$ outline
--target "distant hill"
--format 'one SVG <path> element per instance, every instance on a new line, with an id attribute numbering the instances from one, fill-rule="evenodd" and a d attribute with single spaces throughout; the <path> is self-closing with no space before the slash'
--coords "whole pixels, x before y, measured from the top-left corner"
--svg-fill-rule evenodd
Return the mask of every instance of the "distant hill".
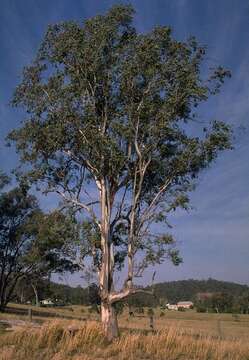
<path id="1" fill-rule="evenodd" d="M 170 303 L 174 303 L 178 301 L 190 300 L 194 300 L 197 293 L 206 293 L 221 292 L 233 295 L 234 296 L 239 296 L 248 291 L 249 291 L 249 287 L 247 285 L 243 285 L 236 283 L 216 280 L 211 278 L 207 280 L 192 280 L 194 279 L 158 283 L 154 285 L 155 293 L 158 298 L 162 298 L 167 299 Z"/>
<path id="2" fill-rule="evenodd" d="M 156 297 L 152 297 L 151 295 L 140 294 L 134 295 L 129 302 L 139 305 L 146 306 L 155 306 L 158 299 L 163 299 L 171 303 L 175 303 L 179 301 L 195 300 L 196 293 L 227 293 L 237 298 L 245 292 L 249 292 L 249 286 L 230 282 L 214 280 L 215 279 L 201 280 L 196 280 L 190 279 L 188 280 L 184 280 L 158 283 L 154 285 L 154 290 Z M 45 292 L 41 294 L 41 298 L 46 298 L 48 297 L 60 299 L 64 303 L 78 304 L 85 305 L 89 304 L 89 292 L 88 288 L 77 287 L 73 287 L 66 285 L 52 282 L 44 287 Z"/>

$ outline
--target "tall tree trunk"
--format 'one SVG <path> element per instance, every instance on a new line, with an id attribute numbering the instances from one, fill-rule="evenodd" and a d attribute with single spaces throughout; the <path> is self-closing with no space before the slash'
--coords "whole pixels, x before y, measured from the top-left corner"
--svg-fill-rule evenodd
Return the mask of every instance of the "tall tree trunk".
<path id="1" fill-rule="evenodd" d="M 117 316 L 116 311 L 113 305 L 109 303 L 103 302 L 102 301 L 101 308 L 101 319 L 104 332 L 108 340 L 111 341 L 119 335 L 118 328 Z"/>
<path id="2" fill-rule="evenodd" d="M 39 297 L 38 296 L 38 292 L 36 288 L 36 286 L 31 283 L 31 285 L 33 289 L 35 295 L 36 305 L 38 308 L 40 306 Z"/>
<path id="3" fill-rule="evenodd" d="M 113 246 L 110 231 L 111 208 L 110 195 L 110 191 L 107 191 L 107 186 L 104 179 L 100 183 L 100 191 L 101 213 L 101 244 L 102 256 L 101 267 L 99 275 L 99 279 L 101 300 L 101 319 L 103 328 L 106 338 L 110 341 L 118 336 L 118 326 L 116 312 L 114 307 L 110 300 L 110 295 L 114 288 L 113 280 L 114 260 Z"/>
<path id="4" fill-rule="evenodd" d="M 100 282 L 101 304 L 101 319 L 103 328 L 106 338 L 110 341 L 118 336 L 118 326 L 116 313 L 114 305 L 110 301 L 110 293 L 114 290 L 113 281 L 113 264 L 112 257 L 113 259 L 112 248 L 108 244 L 108 237 L 104 244 L 102 256 L 102 264 L 100 274 Z"/>
<path id="5" fill-rule="evenodd" d="M 5 300 L 5 298 L 3 294 L 1 294 L 0 299 L 0 312 L 5 312 L 5 309 L 7 304 Z"/>
<path id="6" fill-rule="evenodd" d="M 22 287 L 20 297 L 20 303 L 23 304 L 24 302 L 24 292 Z"/>
<path id="7" fill-rule="evenodd" d="M 6 301 L 6 288 L 3 283 L 1 284 L 0 285 L 0 312 L 4 312 L 7 304 Z"/>

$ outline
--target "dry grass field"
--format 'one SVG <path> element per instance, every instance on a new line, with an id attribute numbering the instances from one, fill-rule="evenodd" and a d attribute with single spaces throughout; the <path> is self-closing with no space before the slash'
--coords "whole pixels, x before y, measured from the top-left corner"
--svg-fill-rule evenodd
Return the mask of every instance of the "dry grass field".
<path id="1" fill-rule="evenodd" d="M 155 316 L 155 332 L 150 331 L 148 317 L 129 317 L 127 311 L 119 317 L 121 334 L 119 339 L 109 345 L 104 338 L 96 314 L 87 315 L 87 309 L 82 310 L 81 306 L 72 306 L 72 308 L 50 309 L 45 308 L 39 309 L 45 313 L 50 312 L 74 316 L 76 320 L 50 318 L 36 315 L 33 320 L 43 324 L 40 328 L 35 328 L 27 322 L 24 326 L 17 328 L 13 331 L 0 331 L 0 360 L 91 360 L 95 359 L 126 360 L 130 359 L 181 360 L 219 360 L 223 359 L 234 360 L 249 360 L 249 315 L 240 315 L 236 318 L 231 314 L 204 314 L 193 311 L 180 312 L 166 311 L 164 316 L 159 317 L 160 309 Z M 27 315 L 19 316 L 12 314 L 1 314 L 0 319 L 13 319 L 20 318 L 27 321 Z M 78 329 L 73 335 L 68 329 L 70 325 Z M 77 320 L 83 318 L 88 320 Z"/>

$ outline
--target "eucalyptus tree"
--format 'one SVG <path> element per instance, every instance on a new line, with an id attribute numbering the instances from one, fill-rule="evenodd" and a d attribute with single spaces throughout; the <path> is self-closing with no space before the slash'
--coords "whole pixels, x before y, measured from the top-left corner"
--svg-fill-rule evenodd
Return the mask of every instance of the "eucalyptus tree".
<path id="1" fill-rule="evenodd" d="M 10 134 L 9 138 L 14 141 L 23 161 L 30 166 L 25 176 L 47 193 L 52 192 L 60 195 L 65 205 L 84 214 L 84 227 L 85 239 L 82 256 L 91 256 L 98 276 L 101 300 L 102 321 L 106 335 L 110 340 L 119 333 L 115 313 L 115 303 L 140 290 L 134 284 L 134 277 L 142 275 L 145 268 L 170 258 L 177 265 L 181 260 L 172 236 L 167 229 L 169 213 L 180 207 L 187 209 L 189 200 L 188 195 L 200 171 L 208 166 L 217 156 L 220 151 L 231 147 L 229 126 L 220 121 L 208 121 L 202 128 L 195 118 L 196 107 L 218 92 L 224 79 L 231 74 L 220 66 L 210 70 L 205 61 L 205 48 L 199 45 L 193 37 L 186 41 L 174 40 L 170 27 L 156 27 L 147 33 L 138 34 L 133 24 L 133 10 L 131 6 L 114 6 L 107 14 L 95 16 L 81 24 L 74 22 L 63 22 L 49 27 L 33 63 L 24 69 L 23 78 L 14 95 L 13 104 L 24 108 L 27 115 L 21 127 Z M 114 287 L 114 273 L 125 264 L 127 274 L 123 287 L 119 290 Z"/>
<path id="2" fill-rule="evenodd" d="M 56 211 L 49 214 L 45 214 L 39 209 L 36 198 L 28 193 L 26 188 L 20 186 L 0 194 L 0 311 L 4 311 L 9 301 L 13 300 L 18 282 L 25 278 L 31 282 L 38 278 L 42 278 L 46 277 L 53 272 L 72 271 L 75 267 L 74 263 L 70 260 L 71 250 L 71 240 L 77 233 L 75 225 L 63 214 Z"/>

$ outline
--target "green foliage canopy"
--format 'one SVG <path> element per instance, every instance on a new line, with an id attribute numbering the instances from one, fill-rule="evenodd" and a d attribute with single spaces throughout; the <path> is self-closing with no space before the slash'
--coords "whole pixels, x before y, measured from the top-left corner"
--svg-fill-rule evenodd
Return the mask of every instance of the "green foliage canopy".
<path id="1" fill-rule="evenodd" d="M 62 271 L 73 270 L 75 266 L 70 259 L 70 252 L 71 240 L 77 233 L 75 226 L 64 214 L 55 211 L 49 214 L 45 214 L 39 209 L 37 201 L 35 197 L 29 194 L 26 188 L 20 186 L 0 194 L 0 310 L 4 309 L 6 305 L 11 299 L 18 281 L 24 277 L 29 279 L 46 277 L 54 271 L 58 272 Z"/>
<path id="2" fill-rule="evenodd" d="M 38 184 L 44 192 L 55 192 L 61 195 L 66 204 L 76 210 L 87 211 L 89 226 L 83 227 L 88 234 L 87 255 L 91 254 L 98 269 L 103 271 L 103 254 L 107 243 L 111 273 L 115 267 L 123 264 L 127 255 L 130 260 L 129 282 L 134 275 L 139 276 L 148 265 L 158 263 L 169 257 L 177 264 L 181 261 L 177 250 L 173 248 L 174 240 L 170 234 L 153 230 L 153 223 L 160 222 L 168 225 L 167 218 L 169 213 L 179 207 L 188 208 L 188 192 L 192 190 L 195 179 L 201 170 L 207 167 L 218 155 L 219 151 L 231 148 L 231 128 L 221 120 L 205 124 L 197 136 L 188 128 L 200 128 L 195 120 L 197 107 L 211 96 L 218 93 L 225 78 L 230 76 L 230 72 L 221 67 L 209 69 L 205 62 L 206 49 L 192 37 L 185 42 L 174 40 L 170 27 L 160 26 L 145 34 L 138 34 L 133 25 L 133 9 L 129 6 L 114 6 L 107 14 L 89 19 L 82 25 L 72 22 L 65 22 L 50 26 L 33 63 L 24 69 L 23 78 L 13 97 L 13 105 L 24 107 L 27 115 L 21 128 L 11 132 L 9 138 L 14 141 L 23 161 L 30 165 L 30 170 L 26 174 L 27 179 Z M 144 254 L 141 262 L 135 263 L 134 257 L 136 253 Z M 109 288 L 112 289 L 112 277 L 109 273 Z M 108 239 L 101 242 L 108 232 Z M 108 231 L 103 230 L 107 223 Z"/>

